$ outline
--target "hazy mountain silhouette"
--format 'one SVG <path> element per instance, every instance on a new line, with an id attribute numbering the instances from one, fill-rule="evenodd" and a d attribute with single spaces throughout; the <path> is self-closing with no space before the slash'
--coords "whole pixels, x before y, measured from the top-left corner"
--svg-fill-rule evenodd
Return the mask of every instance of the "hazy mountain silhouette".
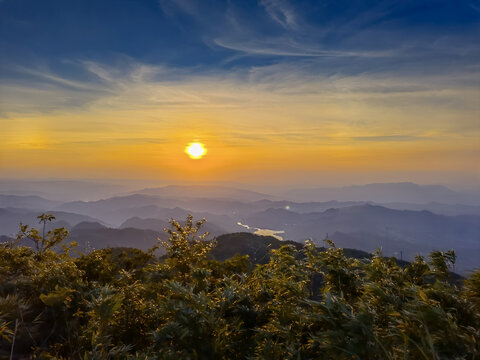
<path id="1" fill-rule="evenodd" d="M 425 186 L 409 183 L 388 183 L 349 187 L 306 190 L 293 190 L 289 194 L 305 200 L 283 200 L 267 194 L 225 186 L 168 186 L 141 190 L 137 193 L 91 201 L 71 201 L 64 204 L 37 196 L 0 195 L 0 235 L 10 235 L 16 233 L 20 222 L 38 227 L 38 215 L 42 212 L 52 212 L 57 218 L 48 228 L 64 226 L 75 234 L 81 234 L 85 242 L 88 233 L 101 244 L 107 243 L 111 246 L 134 246 L 127 243 L 137 241 L 113 230 L 133 229 L 131 235 L 137 234 L 134 230 L 148 230 L 161 234 L 171 218 L 181 222 L 191 213 L 195 219 L 207 218 L 204 230 L 216 236 L 246 230 L 237 224 L 239 221 L 251 227 L 249 232 L 255 232 L 257 228 L 284 231 L 281 235 L 284 239 L 299 241 L 312 237 L 320 246 L 327 233 L 340 246 L 372 251 L 381 246 L 386 255 L 398 255 L 401 251 L 407 260 L 419 252 L 425 254 L 434 249 L 455 249 L 459 255 L 458 264 L 460 268 L 471 268 L 480 266 L 480 205 L 469 204 L 474 202 L 475 196 L 466 199 L 466 195 L 441 186 Z M 55 184 L 65 190 L 74 188 L 77 182 L 45 182 L 39 186 L 53 191 Z M 95 188 L 95 184 L 80 182 L 82 189 Z M 121 245 L 115 242 L 114 235 L 119 234 Z M 145 232 L 139 232 L 140 239 L 145 239 Z M 153 232 L 145 242 L 151 244 Z M 94 235 L 95 230 L 104 235 Z"/>
<path id="2" fill-rule="evenodd" d="M 113 197 L 95 201 L 74 201 L 65 203 L 60 205 L 59 209 L 81 213 L 98 213 L 100 214 L 125 208 L 130 208 L 151 205 L 159 205 L 160 203 L 168 201 L 156 196 L 137 194 L 132 194 L 134 195 Z"/>
<path id="3" fill-rule="evenodd" d="M 59 202 L 54 201 L 43 198 L 39 196 L 31 195 L 22 196 L 16 195 L 6 195 L 0 194 L 0 208 L 16 208 L 35 209 L 44 210 L 53 209 Z"/>
<path id="4" fill-rule="evenodd" d="M 272 229 L 284 230 L 287 237 L 296 240 L 303 237 L 316 236 L 323 236 L 325 232 L 333 233 L 335 231 L 349 232 L 360 231 L 380 232 L 401 235 L 414 241 L 418 244 L 422 242 L 429 244 L 434 243 L 441 246 L 452 244 L 452 238 L 461 237 L 463 242 L 472 245 L 480 245 L 480 216 L 469 215 L 457 216 L 447 216 L 435 214 L 427 211 L 394 210 L 379 206 L 369 205 L 361 205 L 336 209 L 330 209 L 324 212 L 301 214 L 282 209 L 271 209 L 257 213 L 243 220 L 243 222 L 251 226 L 258 227 L 264 226 Z"/>
<path id="5" fill-rule="evenodd" d="M 166 228 L 168 229 L 172 227 L 168 222 L 160 219 L 152 218 L 143 219 L 136 217 L 134 217 L 127 220 L 119 226 L 122 228 L 127 228 L 148 229 L 156 231 L 162 231 Z M 214 224 L 207 220 L 203 225 L 201 229 L 201 233 L 208 232 L 212 236 L 218 236 L 227 233 L 228 231 Z M 177 220 L 183 225 L 184 221 Z"/>
<path id="6" fill-rule="evenodd" d="M 0 208 L 0 235 L 5 235 L 16 234 L 19 230 L 19 224 L 22 223 L 38 228 L 39 224 L 39 220 L 37 218 L 40 212 L 25 209 L 7 208 Z M 98 220 L 89 216 L 78 214 L 65 212 L 53 211 L 52 213 L 56 218 L 54 221 L 48 224 L 47 229 L 50 229 L 58 227 L 65 227 L 68 229 L 83 221 L 94 222 L 98 222 Z"/>
<path id="7" fill-rule="evenodd" d="M 127 196 L 109 198 L 102 200 L 86 202 L 82 201 L 69 202 L 58 207 L 63 210 L 94 216 L 110 224 L 117 226 L 129 218 L 137 216 L 142 218 L 149 217 L 164 218 L 168 219 L 171 217 L 175 218 L 178 216 L 185 217 L 186 211 L 176 207 L 176 201 L 148 195 L 135 194 Z"/>
<path id="8" fill-rule="evenodd" d="M 275 199 L 275 196 L 248 190 L 222 186 L 209 186 L 205 185 L 199 186 L 179 186 L 172 185 L 168 186 L 155 188 L 149 188 L 138 191 L 134 193 L 153 195 L 165 197 L 181 199 L 196 198 L 213 198 L 232 199 L 244 201 L 253 201 L 265 199 Z"/>
<path id="9" fill-rule="evenodd" d="M 144 218 L 153 218 L 167 221 L 172 218 L 179 220 L 185 219 L 188 214 L 193 214 L 195 218 L 200 219 L 204 217 L 208 219 L 210 223 L 214 224 L 228 232 L 237 231 L 240 229 L 236 223 L 239 220 L 226 216 L 228 215 L 215 214 L 205 211 L 194 211 L 176 207 L 169 208 L 168 206 L 177 203 L 177 200 L 163 198 L 149 195 L 136 194 L 131 196 L 116 197 L 103 200 L 88 202 L 79 201 L 75 202 L 71 202 L 61 205 L 60 209 L 82 214 L 88 214 L 109 224 L 115 226 L 119 226 L 127 220 L 133 217 Z M 181 202 L 187 205 L 189 202 Z"/>
<path id="10" fill-rule="evenodd" d="M 334 188 L 296 189 L 285 192 L 285 197 L 292 200 L 301 201 L 326 201 L 330 200 L 347 201 L 371 201 L 379 203 L 392 202 L 417 203 L 429 203 L 434 202 L 452 204 L 480 205 L 480 194 L 468 194 L 454 191 L 444 186 L 438 185 L 420 185 L 407 182 L 402 183 L 376 183 L 358 186 L 350 186 Z"/>
<path id="11" fill-rule="evenodd" d="M 151 230 L 129 228 L 121 229 L 116 229 L 103 227 L 89 228 L 83 226 L 79 228 L 74 227 L 70 232 L 68 239 L 68 241 L 74 241 L 78 243 L 78 251 L 87 252 L 97 249 L 109 247 L 133 247 L 143 250 L 147 250 L 158 244 L 158 238 L 165 240 L 167 237 L 165 233 Z M 164 249 L 161 249 L 158 254 L 160 255 L 164 253 Z"/>
<path id="12" fill-rule="evenodd" d="M 170 224 L 166 221 L 160 219 L 152 218 L 143 219 L 138 217 L 133 217 L 126 220 L 125 222 L 121 224 L 119 228 L 129 228 L 148 229 L 156 231 L 162 231 L 166 228 L 170 228 Z"/>
<path id="13" fill-rule="evenodd" d="M 93 200 L 101 198 L 110 197 L 128 190 L 125 186 L 103 182 L 63 180 L 0 180 L 0 193 L 14 195 L 36 195 L 63 202 L 74 200 Z"/>
<path id="14" fill-rule="evenodd" d="M 71 228 L 71 231 L 76 231 L 89 230 L 102 230 L 107 228 L 108 227 L 104 225 L 99 223 L 100 222 L 93 222 L 83 221 L 79 223 Z"/>
<path id="15" fill-rule="evenodd" d="M 380 203 L 379 205 L 389 208 L 393 209 L 402 210 L 412 210 L 417 211 L 426 210 L 437 214 L 444 215 L 452 216 L 459 215 L 480 215 L 480 206 L 465 205 L 459 204 L 447 204 L 435 202 L 428 203 L 424 204 L 420 204 L 406 203 L 401 202 L 399 203 Z"/>

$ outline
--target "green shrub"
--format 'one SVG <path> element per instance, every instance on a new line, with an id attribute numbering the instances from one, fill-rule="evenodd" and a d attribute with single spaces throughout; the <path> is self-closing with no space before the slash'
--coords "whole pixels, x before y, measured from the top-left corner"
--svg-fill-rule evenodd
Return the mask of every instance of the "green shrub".
<path id="1" fill-rule="evenodd" d="M 288 244 L 270 252 L 269 263 L 254 266 L 246 256 L 237 255 L 223 262 L 206 257 L 216 242 L 206 241 L 206 235 L 198 235 L 203 221 L 195 223 L 190 215 L 184 227 L 172 220 L 169 240 L 164 244 L 167 251 L 166 258 L 158 259 L 152 253 L 133 249 L 103 249 L 73 257 L 70 253 L 74 245 L 59 247 L 68 234 L 65 230 L 57 229 L 43 234 L 22 224 L 20 236 L 33 239 L 33 249 L 12 244 L 0 244 L 0 358 L 8 358 L 13 346 L 15 358 L 100 359 L 427 359 L 474 359 L 480 357 L 480 270 L 473 273 L 461 286 L 451 281 L 449 269 L 455 260 L 455 252 L 433 252 L 428 262 L 421 257 L 401 268 L 393 258 L 385 258 L 378 251 L 369 259 L 359 260 L 348 257 L 331 243 L 329 249 L 320 250 L 308 242 L 301 251 Z M 40 217 L 42 225 L 53 219 L 48 214 Z"/>

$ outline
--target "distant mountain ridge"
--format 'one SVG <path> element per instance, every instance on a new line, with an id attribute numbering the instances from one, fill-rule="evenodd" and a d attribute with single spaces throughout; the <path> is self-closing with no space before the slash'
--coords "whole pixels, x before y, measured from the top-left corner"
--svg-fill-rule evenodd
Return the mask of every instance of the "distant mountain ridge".
<path id="1" fill-rule="evenodd" d="M 274 200 L 276 196 L 271 195 L 248 190 L 222 186 L 209 186 L 205 185 L 199 186 L 182 186 L 170 185 L 165 187 L 153 188 L 148 188 L 134 192 L 134 193 L 153 195 L 165 197 L 185 199 L 192 198 L 215 198 L 248 201 L 253 201 L 265 199 Z"/>
<path id="2" fill-rule="evenodd" d="M 84 227 L 78 228 L 73 227 L 66 241 L 74 241 L 78 243 L 78 251 L 87 252 L 97 249 L 112 247 L 131 247 L 140 249 L 145 251 L 158 244 L 158 239 L 166 240 L 167 236 L 166 233 L 150 230 L 130 228 L 120 229 L 106 228 L 108 227 L 98 228 L 88 228 Z M 164 249 L 160 249 L 158 255 L 164 254 Z"/>
<path id="3" fill-rule="evenodd" d="M 134 194 L 126 196 L 117 196 L 94 201 L 74 201 L 65 203 L 60 206 L 60 209 L 68 211 L 85 212 L 85 211 L 92 212 L 101 212 L 112 211 L 124 208 L 130 208 L 148 205 L 157 205 L 165 200 L 157 196 L 141 194 Z"/>
<path id="4" fill-rule="evenodd" d="M 269 228 L 283 230 L 295 240 L 299 237 L 304 236 L 308 237 L 323 229 L 330 232 L 336 231 L 341 229 L 351 231 L 388 229 L 392 231 L 397 231 L 414 236 L 421 232 L 436 237 L 435 242 L 439 245 L 443 244 L 442 240 L 447 239 L 463 228 L 463 234 L 476 244 L 480 245 L 480 216 L 471 215 L 457 216 L 450 216 L 440 215 L 427 211 L 396 210 L 376 205 L 367 204 L 326 210 L 328 211 L 300 214 L 286 209 L 269 209 L 252 215 L 241 222 L 256 227 L 265 226 Z"/>
<path id="5" fill-rule="evenodd" d="M 33 195 L 16 195 L 0 194 L 0 208 L 17 208 L 40 209 L 52 209 L 60 203 L 55 201 L 49 200 L 39 196 Z"/>
<path id="6" fill-rule="evenodd" d="M 300 189 L 291 190 L 284 193 L 285 197 L 297 201 L 327 201 L 331 200 L 344 201 L 370 201 L 380 203 L 396 202 L 413 203 L 429 203 L 433 202 L 451 204 L 480 205 L 480 194 L 469 194 L 455 191 L 441 185 L 420 185 L 408 182 L 400 183 L 375 183 L 364 185 L 347 186 L 343 187 Z"/>
<path id="7" fill-rule="evenodd" d="M 107 228 L 108 227 L 98 222 L 82 221 L 71 228 L 72 233 L 73 232 L 87 230 L 102 230 Z"/>
<path id="8" fill-rule="evenodd" d="M 26 209 L 6 208 L 0 208 L 0 235 L 5 235 L 16 234 L 19 230 L 19 224 L 22 223 L 38 228 L 39 224 L 38 215 L 40 215 L 38 211 Z M 70 228 L 82 222 L 98 222 L 98 220 L 89 216 L 80 214 L 58 211 L 50 211 L 56 217 L 53 222 L 48 224 L 47 229 L 51 229 L 57 227 L 63 227 Z"/>
<path id="9" fill-rule="evenodd" d="M 76 199 L 89 200 L 93 200 L 105 197 L 113 196 L 127 190 L 125 186 L 97 181 L 65 180 L 26 180 L 18 179 L 14 180 L 0 179 L 0 193 L 12 195 L 35 195 L 63 202 Z"/>
<path id="10" fill-rule="evenodd" d="M 170 223 L 161 219 L 151 218 L 142 219 L 137 217 L 134 217 L 127 220 L 120 225 L 120 229 L 128 228 L 147 229 L 162 232 L 166 229 L 172 228 L 171 227 Z M 202 226 L 200 233 L 202 234 L 208 232 L 212 236 L 218 236 L 227 233 L 228 231 L 208 221 L 206 221 Z M 178 222 L 183 225 L 184 221 L 180 219 L 177 219 Z"/>
<path id="11" fill-rule="evenodd" d="M 312 238 L 318 243 L 325 238 L 327 233 L 334 241 L 336 236 L 342 239 L 340 246 L 346 246 L 368 251 L 374 251 L 376 247 L 382 247 L 388 256 L 402 250 L 406 257 L 411 258 L 418 253 L 441 249 L 455 249 L 459 255 L 458 262 L 459 266 L 464 269 L 470 269 L 480 266 L 480 216 L 471 215 L 455 216 L 447 216 L 435 214 L 428 211 L 395 210 L 367 204 L 328 210 L 323 212 L 300 214 L 284 209 L 270 209 L 254 214 L 242 220 L 242 223 L 255 227 L 265 227 L 269 229 L 284 231 L 283 238 L 298 241 Z M 353 247 L 354 238 L 356 242 Z"/>

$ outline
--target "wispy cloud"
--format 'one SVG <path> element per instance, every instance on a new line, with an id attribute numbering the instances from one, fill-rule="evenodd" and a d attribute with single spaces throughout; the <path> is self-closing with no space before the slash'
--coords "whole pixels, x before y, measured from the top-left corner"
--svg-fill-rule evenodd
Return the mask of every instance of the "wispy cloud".
<path id="1" fill-rule="evenodd" d="M 377 136 L 363 136 L 353 137 L 352 139 L 357 141 L 378 142 L 404 142 L 424 140 L 427 138 L 423 137 L 409 135 L 381 135 Z"/>
<path id="2" fill-rule="evenodd" d="M 394 56 L 395 51 L 391 50 L 377 51 L 331 50 L 312 47 L 307 44 L 298 42 L 290 38 L 276 38 L 270 39 L 266 38 L 260 39 L 252 39 L 246 40 L 231 38 L 217 38 L 212 41 L 217 45 L 229 49 L 239 51 L 246 54 L 253 55 L 281 56 L 290 57 L 379 57 Z"/>
<path id="3" fill-rule="evenodd" d="M 0 85 L 3 116 L 13 118 L 24 115 L 33 116 L 68 113 L 72 116 L 80 114 L 97 117 L 96 128 L 104 122 L 111 123 L 115 117 L 138 117 L 138 124 L 147 129 L 154 123 L 171 123 L 189 114 L 206 118 L 219 117 L 226 127 L 225 136 L 232 131 L 232 123 L 237 129 L 242 129 L 242 136 L 236 135 L 236 139 L 261 137 L 272 140 L 302 143 L 302 137 L 318 139 L 315 134 L 321 134 L 320 138 L 329 140 L 393 142 L 426 140 L 423 136 L 404 134 L 400 128 L 417 129 L 414 134 L 427 130 L 433 125 L 440 133 L 474 131 L 478 112 L 478 93 L 472 72 L 435 76 L 397 76 L 393 74 L 333 75 L 313 74 L 311 68 L 285 64 L 255 67 L 248 70 L 241 69 L 199 73 L 182 69 L 133 62 L 117 68 L 91 61 L 71 62 L 93 76 L 83 81 L 66 78 L 52 72 L 39 69 L 27 69 L 23 76 L 31 76 L 32 82 L 25 78 L 20 81 Z M 272 133 L 271 124 L 276 122 L 279 130 Z"/>
<path id="4" fill-rule="evenodd" d="M 284 63 L 247 69 L 197 72 L 163 66 L 133 62 L 116 68 L 98 62 L 72 61 L 77 67 L 91 75 L 80 82 L 46 70 L 44 77 L 41 69 L 26 72 L 21 82 L 0 85 L 2 99 L 19 100 L 1 104 L 7 116 L 1 117 L 0 150 L 3 168 L 14 168 L 13 159 L 32 168 L 45 157 L 55 159 L 55 165 L 82 173 L 98 169 L 96 174 L 125 173 L 125 168 L 135 169 L 135 174 L 177 174 L 193 168 L 183 162 L 183 145 L 195 138 L 206 143 L 215 159 L 208 171 L 218 178 L 223 178 L 222 171 L 239 171 L 234 177 L 267 174 L 277 171 L 308 171 L 310 179 L 314 171 L 367 168 L 415 169 L 427 161 L 435 169 L 470 169 L 474 162 L 478 136 L 478 90 L 467 81 L 469 74 L 462 73 L 441 77 L 396 77 L 392 74 L 334 75 L 312 74 L 310 67 L 300 68 Z M 445 160 L 439 166 L 435 161 L 440 153 Z"/>
<path id="5" fill-rule="evenodd" d="M 317 72 L 339 72 L 346 66 L 345 62 L 339 62 L 338 58 L 344 58 L 348 61 L 358 63 L 346 65 L 350 69 L 354 69 L 358 73 L 377 71 L 416 70 L 420 72 L 441 67 L 449 72 L 454 62 L 466 65 L 474 63 L 475 54 L 480 55 L 479 47 L 472 36 L 472 30 L 465 24 L 465 30 L 456 33 L 440 31 L 438 21 L 447 21 L 446 14 L 451 13 L 451 21 L 461 16 L 463 10 L 449 9 L 448 3 L 439 1 L 435 10 L 428 17 L 423 15 L 426 11 L 423 7 L 412 2 L 400 3 L 388 0 L 378 2 L 374 5 L 359 3 L 350 4 L 341 11 L 327 2 L 314 6 L 316 14 L 309 14 L 304 3 L 284 0 L 260 0 L 259 4 L 264 13 L 255 7 L 240 6 L 233 2 L 212 7 L 206 3 L 194 2 L 186 0 L 162 0 L 163 8 L 167 4 L 195 20 L 198 26 L 195 30 L 210 49 L 224 49 L 237 52 L 237 54 L 223 54 L 223 65 L 232 63 L 237 67 L 249 62 L 244 58 L 255 57 L 276 58 L 275 62 L 280 62 L 287 58 L 303 58 L 318 59 Z M 420 27 L 405 15 L 412 12 L 418 17 L 425 17 L 425 23 Z M 375 62 L 357 60 L 362 59 L 379 59 Z M 440 17 L 436 20 L 431 20 L 436 16 Z"/>
<path id="6" fill-rule="evenodd" d="M 291 6 L 287 2 L 286 0 L 261 0 L 260 3 L 264 7 L 271 18 L 283 27 L 289 29 L 296 29 L 298 26 L 295 13 Z"/>

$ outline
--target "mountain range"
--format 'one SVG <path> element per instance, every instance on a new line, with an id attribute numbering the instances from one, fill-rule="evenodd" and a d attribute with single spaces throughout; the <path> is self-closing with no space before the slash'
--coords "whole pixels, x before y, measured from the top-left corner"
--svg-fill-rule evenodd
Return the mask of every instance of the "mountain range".
<path id="1" fill-rule="evenodd" d="M 436 249 L 455 249 L 458 256 L 458 269 L 466 270 L 478 266 L 480 257 L 480 216 L 476 215 L 447 216 L 425 211 L 395 210 L 367 204 L 326 210 L 328 211 L 301 214 L 283 209 L 269 209 L 252 215 L 242 220 L 243 223 L 253 227 L 261 226 L 283 232 L 282 237 L 296 241 L 302 241 L 311 237 L 318 246 L 327 237 L 336 242 L 338 246 L 355 248 L 371 252 L 380 247 L 384 254 L 391 256 L 402 256 L 410 260 L 417 254 L 425 255 Z"/>
<path id="2" fill-rule="evenodd" d="M 375 183 L 371 184 L 340 187 L 319 188 L 305 189 L 295 189 L 284 192 L 284 197 L 296 201 L 327 201 L 331 200 L 344 201 L 369 201 L 381 203 L 396 202 L 419 204 L 435 202 L 450 204 L 480 205 L 480 194 L 476 193 L 474 194 L 455 191 L 444 186 L 438 185 L 420 185 L 408 182 L 400 183 Z"/>
<path id="3" fill-rule="evenodd" d="M 48 228 L 63 226 L 70 230 L 70 238 L 79 243 L 82 249 L 110 246 L 133 246 L 145 249 L 156 243 L 158 237 L 166 237 L 163 229 L 169 226 L 168 221 L 173 218 L 181 222 L 191 213 L 195 219 L 207 218 L 203 230 L 216 237 L 229 233 L 247 232 L 259 234 L 276 234 L 277 238 L 303 243 L 306 239 L 313 239 L 318 246 L 324 245 L 323 241 L 327 236 L 341 246 L 370 252 L 380 247 L 386 255 L 400 257 L 409 260 L 419 253 L 424 255 L 433 250 L 455 249 L 458 255 L 457 269 L 464 272 L 478 267 L 480 263 L 480 204 L 476 202 L 476 194 L 471 195 L 468 200 L 462 199 L 465 194 L 440 186 L 424 186 L 408 183 L 398 183 L 309 190 L 293 190 L 282 196 L 223 186 L 169 186 L 141 189 L 132 193 L 120 193 L 115 196 L 90 201 L 80 200 L 65 202 L 27 193 L 22 195 L 0 194 L 0 235 L 13 236 L 17 231 L 20 222 L 34 226 L 38 225 L 37 215 L 43 212 L 53 213 L 57 219 Z M 331 200 L 325 201 L 315 201 L 320 198 Z"/>

